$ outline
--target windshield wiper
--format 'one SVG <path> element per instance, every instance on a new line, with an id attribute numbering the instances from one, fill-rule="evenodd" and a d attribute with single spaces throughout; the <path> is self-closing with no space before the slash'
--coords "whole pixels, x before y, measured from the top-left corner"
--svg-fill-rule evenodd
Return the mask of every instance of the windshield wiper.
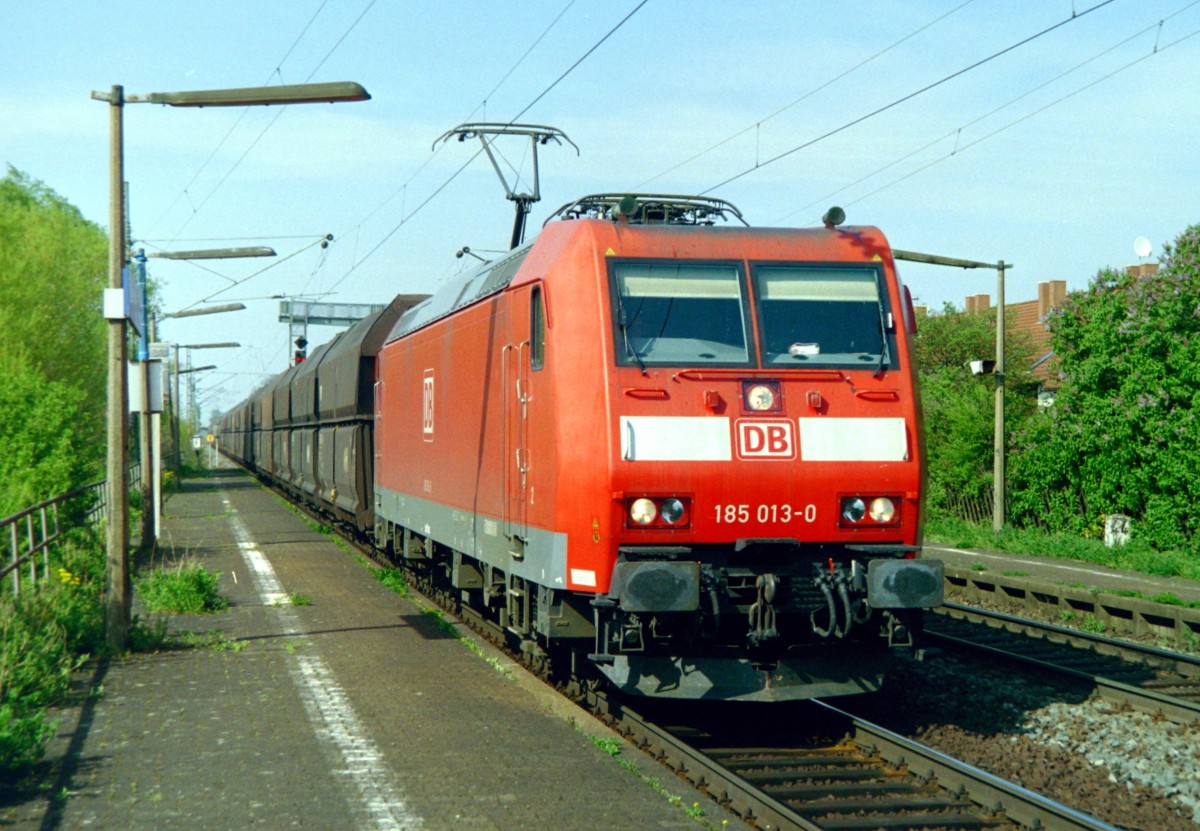
<path id="1" fill-rule="evenodd" d="M 644 376 L 648 377 L 648 373 L 639 353 L 633 348 L 629 340 L 628 329 L 629 326 L 624 305 L 618 295 L 618 325 L 622 333 L 623 343 L 626 353 L 634 358 L 639 369 Z"/>
<path id="2" fill-rule="evenodd" d="M 882 377 L 888 357 L 888 327 L 885 319 L 885 315 L 882 303 L 879 303 L 880 330 L 881 339 L 879 360 L 873 375 L 877 378 Z"/>

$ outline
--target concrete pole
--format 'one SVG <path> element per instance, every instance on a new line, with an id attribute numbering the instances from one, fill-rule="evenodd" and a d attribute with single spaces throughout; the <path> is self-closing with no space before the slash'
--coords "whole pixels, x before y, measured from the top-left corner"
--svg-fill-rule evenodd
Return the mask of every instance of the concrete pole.
<path id="1" fill-rule="evenodd" d="M 107 473 L 109 508 L 106 536 L 107 568 L 106 600 L 107 646 L 115 652 L 124 651 L 127 643 L 131 609 L 131 578 L 129 570 L 128 429 L 126 326 L 124 319 L 110 319 L 108 325 L 107 409 Z M 110 289 L 122 289 L 125 255 L 123 181 L 123 86 L 114 85 L 109 100 L 110 108 L 110 144 L 109 285 Z"/>
<path id="2" fill-rule="evenodd" d="M 1005 524 L 1005 476 L 1005 337 L 1005 272 L 1006 264 L 1002 260 L 997 263 L 998 284 L 997 291 L 998 299 L 996 325 L 995 405 L 994 424 L 994 478 L 993 531 L 1000 531 Z"/>
<path id="3" fill-rule="evenodd" d="M 181 477 L 180 422 L 182 403 L 180 397 L 179 376 L 181 367 L 179 361 L 179 344 L 174 344 L 175 369 L 173 383 L 174 388 L 173 405 L 173 468 L 177 477 Z"/>

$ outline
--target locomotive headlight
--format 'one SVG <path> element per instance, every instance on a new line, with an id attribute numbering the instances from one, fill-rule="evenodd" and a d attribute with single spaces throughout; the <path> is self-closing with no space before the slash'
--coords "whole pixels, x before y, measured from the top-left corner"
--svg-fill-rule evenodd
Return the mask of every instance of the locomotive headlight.
<path id="1" fill-rule="evenodd" d="M 769 385 L 761 384 L 755 384 L 746 388 L 745 393 L 745 401 L 748 408 L 754 411 L 769 411 L 776 408 L 776 393 Z"/>
<path id="2" fill-rule="evenodd" d="M 842 518 L 851 523 L 856 523 L 862 520 L 866 514 L 867 508 L 865 503 L 861 498 L 855 497 L 848 497 L 841 500 L 841 514 Z"/>
<path id="3" fill-rule="evenodd" d="M 681 522 L 686 516 L 686 509 L 684 503 L 680 500 L 676 498 L 670 498 L 663 501 L 660 512 L 661 518 L 663 522 L 669 525 L 675 525 Z"/>
<path id="4" fill-rule="evenodd" d="M 891 499 L 884 497 L 879 497 L 871 501 L 870 510 L 870 516 L 873 521 L 880 523 L 886 523 L 891 522 L 895 515 L 895 506 Z"/>
<path id="5" fill-rule="evenodd" d="M 654 521 L 657 515 L 657 510 L 653 501 L 647 498 L 640 498 L 631 503 L 629 513 L 631 521 L 638 525 L 648 525 Z"/>

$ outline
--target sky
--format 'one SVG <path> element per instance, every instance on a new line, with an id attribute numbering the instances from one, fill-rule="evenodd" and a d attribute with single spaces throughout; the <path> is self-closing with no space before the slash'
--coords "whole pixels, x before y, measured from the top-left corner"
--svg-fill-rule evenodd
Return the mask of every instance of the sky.
<path id="1" fill-rule="evenodd" d="M 539 149 L 541 202 L 532 207 L 530 237 L 556 208 L 585 194 L 607 192 L 702 194 L 733 202 L 752 225 L 811 227 L 832 204 L 844 207 L 848 224 L 879 226 L 895 248 L 992 263 L 1004 260 L 1008 303 L 1036 299 L 1039 282 L 1064 279 L 1070 291 L 1085 289 L 1099 269 L 1152 261 L 1200 215 L 1200 3 L 1195 0 L 971 0 L 819 3 L 806 0 L 408 0 L 210 0 L 200 2 L 9 0 L 0 40 L 0 161 L 47 185 L 104 228 L 108 225 L 109 105 L 90 96 L 121 84 L 127 94 L 355 80 L 372 94 L 366 102 L 279 107 L 182 109 L 135 103 L 124 107 L 125 166 L 133 247 L 155 252 L 268 244 L 279 253 L 273 260 L 149 261 L 163 313 L 241 301 L 244 311 L 160 321 L 159 339 L 183 345 L 235 341 L 239 349 L 191 350 L 193 365 L 218 365 L 196 376 L 202 412 L 224 411 L 288 365 L 293 347 L 279 313 L 280 297 L 335 303 L 385 303 L 399 293 L 430 293 L 474 261 L 462 246 L 490 259 L 508 247 L 514 209 L 478 142 L 437 141 L 462 122 L 513 122 L 556 127 L 576 145 L 548 143 Z M 919 304 L 962 308 L 967 295 L 997 293 L 996 272 L 900 263 L 900 271 Z M 510 185 L 531 189 L 529 142 L 510 136 L 497 144 Z M 310 326 L 310 351 L 338 330 Z M 1146 258 L 1134 251 L 1141 236 L 1153 245 Z"/>

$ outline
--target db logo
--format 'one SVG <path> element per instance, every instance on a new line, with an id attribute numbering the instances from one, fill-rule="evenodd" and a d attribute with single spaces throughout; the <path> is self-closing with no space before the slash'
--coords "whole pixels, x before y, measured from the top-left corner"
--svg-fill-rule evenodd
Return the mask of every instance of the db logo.
<path id="1" fill-rule="evenodd" d="M 796 459 L 796 447 L 794 425 L 789 420 L 738 420 L 736 424 L 739 459 Z"/>
<path id="2" fill-rule="evenodd" d="M 422 423 L 423 436 L 425 441 L 432 441 L 434 429 L 434 381 L 433 370 L 428 370 L 424 373 L 423 380 Z"/>

